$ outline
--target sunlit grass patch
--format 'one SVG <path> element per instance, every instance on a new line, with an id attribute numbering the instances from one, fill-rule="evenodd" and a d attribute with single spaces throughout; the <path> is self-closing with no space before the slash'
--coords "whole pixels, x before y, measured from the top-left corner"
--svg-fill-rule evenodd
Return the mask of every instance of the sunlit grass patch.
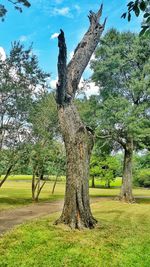
<path id="1" fill-rule="evenodd" d="M 4 210 L 5 209 L 18 207 L 23 205 L 27 205 L 32 203 L 31 184 L 31 182 L 29 181 L 20 182 L 16 181 L 6 181 L 3 186 L 0 190 L 0 210 Z M 64 195 L 65 186 L 64 183 L 58 183 L 55 190 L 55 192 L 52 196 L 51 190 L 52 192 L 53 182 L 47 182 L 42 191 L 39 198 L 39 202 L 47 201 L 51 201 L 55 200 L 62 199 Z"/>
<path id="2" fill-rule="evenodd" d="M 149 205 L 141 204 L 124 204 L 117 201 L 106 201 L 108 200 L 92 204 L 92 209 L 95 217 L 97 218 L 99 222 L 96 228 L 92 230 L 77 231 L 79 230 L 72 231 L 68 228 L 61 225 L 54 226 L 53 223 L 59 215 L 58 213 L 43 219 L 30 222 L 23 225 L 4 235 L 4 236 L 0 241 L 0 266 L 19 267 L 29 267 L 33 266 L 42 267 L 63 267 L 61 266 L 71 267 L 149 267 L 150 257 L 150 233 L 149 229 L 150 221 Z"/>
<path id="3" fill-rule="evenodd" d="M 31 181 L 6 181 L 0 189 L 0 211 L 5 209 L 18 207 L 20 206 L 27 205 L 32 203 L 31 190 Z M 65 183 L 61 182 L 57 183 L 54 194 L 52 196 L 52 190 L 54 182 L 50 181 L 48 181 L 45 185 L 41 193 L 39 198 L 39 202 L 50 201 L 52 201 L 65 198 L 64 197 L 65 189 Z M 90 193 L 90 197 L 115 197 L 119 195 L 120 189 L 121 188 L 112 188 L 108 189 L 104 188 L 91 188 L 89 189 Z M 144 197 L 150 196 L 150 190 L 141 188 L 136 188 L 132 190 L 135 196 L 135 197 L 140 196 L 146 196 Z M 149 201 L 147 198 L 146 200 L 142 200 L 147 202 Z"/>

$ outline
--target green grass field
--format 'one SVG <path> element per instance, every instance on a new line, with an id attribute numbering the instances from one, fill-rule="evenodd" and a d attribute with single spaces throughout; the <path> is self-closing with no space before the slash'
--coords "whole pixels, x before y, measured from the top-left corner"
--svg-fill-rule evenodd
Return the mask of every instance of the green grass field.
<path id="1" fill-rule="evenodd" d="M 0 190 L 0 210 L 2 210 L 10 208 L 14 208 L 20 206 L 27 205 L 32 203 L 31 194 L 31 181 L 6 181 L 3 185 L 3 186 Z M 53 185 L 53 182 L 47 182 L 40 195 L 39 202 L 46 201 L 50 201 L 55 200 L 62 199 L 64 195 L 65 186 L 64 183 L 58 183 L 56 186 L 55 193 L 52 195 L 51 193 Z"/>
<path id="2" fill-rule="evenodd" d="M 20 180 L 19 181 L 21 180 L 24 181 L 22 180 L 27 181 L 29 180 L 30 182 L 32 178 L 32 175 L 11 175 L 6 179 L 9 181 L 16 181 Z M 50 177 L 49 175 L 49 180 L 50 180 L 54 181 L 56 176 L 52 175 Z M 65 176 L 60 176 L 59 179 L 60 181 L 64 181 L 65 180 Z M 4 176 L 3 174 L 0 178 L 0 180 L 2 180 Z"/>
<path id="3" fill-rule="evenodd" d="M 105 189 L 98 179 L 96 181 L 96 188 L 90 188 L 90 196 L 95 197 L 105 197 L 98 202 L 91 205 L 93 214 L 98 220 L 98 224 L 96 228 L 92 230 L 77 231 L 72 231 L 68 228 L 62 225 L 54 226 L 53 223 L 60 214 L 56 213 L 46 217 L 29 222 L 15 228 L 4 235 L 0 240 L 0 267 L 91 267 L 150 267 L 150 214 L 149 210 L 150 199 L 145 197 L 150 195 L 150 190 L 139 188 L 132 189 L 135 196 L 143 196 L 143 198 L 137 199 L 137 204 L 129 204 L 111 200 L 106 197 L 110 196 L 114 197 L 119 195 L 120 187 L 120 179 L 118 178 L 110 189 Z M 31 196 L 31 175 L 27 178 L 20 176 L 16 176 L 6 181 L 0 191 L 0 211 L 14 208 L 32 203 Z M 59 182 L 56 186 L 54 195 L 51 194 L 53 183 L 52 181 L 48 181 L 42 191 L 39 202 L 63 199 L 65 190 L 65 182 Z"/>
<path id="4" fill-rule="evenodd" d="M 26 181 L 31 181 L 32 177 L 32 175 L 12 175 L 8 177 L 7 180 L 10 181 L 21 181 L 19 180 Z M 116 181 L 111 182 L 111 187 L 117 187 L 121 185 L 121 178 L 119 177 L 114 180 Z M 105 182 L 103 181 L 99 178 L 95 178 L 95 185 L 98 186 L 103 186 L 101 187 L 105 186 Z M 49 176 L 49 180 L 52 181 L 56 180 L 55 179 L 55 177 L 56 176 L 53 175 Z M 60 176 L 59 179 L 59 181 L 63 181 L 64 183 L 65 179 L 65 176 Z M 3 174 L 0 178 L 1 181 L 4 176 Z M 91 187 L 91 180 L 90 178 L 89 184 Z"/>
<path id="5" fill-rule="evenodd" d="M 104 200 L 92 205 L 92 209 L 94 216 L 98 219 L 99 223 L 95 229 L 91 230 L 77 231 L 79 230 L 72 231 L 64 226 L 54 226 L 53 223 L 59 215 L 58 213 L 42 219 L 35 220 L 18 227 L 4 235 L 0 240 L 0 267 L 74 267 L 150 267 L 150 218 L 149 205 L 143 204 L 124 204 L 117 201 Z"/>
<path id="6" fill-rule="evenodd" d="M 5 182 L 0 190 L 0 210 L 2 210 L 10 208 L 14 208 L 19 206 L 31 204 L 32 203 L 31 194 L 31 180 L 29 181 L 9 180 Z M 61 199 L 64 197 L 65 187 L 65 183 L 59 182 L 56 186 L 54 195 L 51 194 L 52 189 L 53 185 L 53 182 L 47 182 L 42 191 L 40 195 L 39 202 L 46 201 L 51 201 Z M 106 188 L 90 188 L 90 196 L 97 197 L 95 196 L 100 196 L 105 197 L 110 196 L 114 197 L 119 195 L 119 193 L 120 189 L 118 188 L 104 189 Z M 133 191 L 135 196 L 150 196 L 150 190 L 148 190 L 140 188 L 141 189 L 134 189 Z"/>

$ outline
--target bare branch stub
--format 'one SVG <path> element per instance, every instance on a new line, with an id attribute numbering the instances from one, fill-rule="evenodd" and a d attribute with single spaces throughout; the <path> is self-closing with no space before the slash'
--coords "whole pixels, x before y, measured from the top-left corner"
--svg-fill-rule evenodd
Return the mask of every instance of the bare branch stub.
<path id="1" fill-rule="evenodd" d="M 106 18 L 103 24 L 100 24 L 99 21 L 102 14 L 103 5 L 101 5 L 100 8 L 96 14 L 92 11 L 89 12 L 89 16 L 90 25 L 88 30 L 81 41 L 77 46 L 75 50 L 74 55 L 72 59 L 69 63 L 67 67 L 67 91 L 70 95 L 74 96 L 81 78 L 83 72 L 88 64 L 91 57 L 99 41 L 101 35 L 104 29 L 106 21 Z"/>
<path id="2" fill-rule="evenodd" d="M 58 39 L 59 54 L 58 59 L 58 65 L 57 63 L 58 71 L 58 75 L 57 92 L 56 101 L 58 105 L 63 105 L 65 101 L 65 93 L 67 85 L 66 65 L 67 51 L 67 50 L 65 42 L 64 32 L 61 29 L 60 31 L 61 33 L 59 34 Z"/>
<path id="3" fill-rule="evenodd" d="M 57 98 L 56 100 L 58 105 L 62 106 L 67 103 L 71 101 L 77 91 L 79 82 L 84 71 L 89 62 L 92 55 L 99 41 L 101 35 L 104 29 L 106 21 L 106 19 L 105 19 L 103 24 L 100 24 L 99 21 L 102 14 L 103 5 L 101 5 L 100 8 L 96 14 L 92 11 L 89 12 L 89 16 L 90 25 L 88 30 L 81 41 L 77 46 L 74 52 L 74 55 L 68 65 L 66 65 L 67 51 L 65 41 L 64 33 L 61 29 L 61 32 L 58 37 L 59 54 L 58 59 L 58 75 L 57 94 Z"/>

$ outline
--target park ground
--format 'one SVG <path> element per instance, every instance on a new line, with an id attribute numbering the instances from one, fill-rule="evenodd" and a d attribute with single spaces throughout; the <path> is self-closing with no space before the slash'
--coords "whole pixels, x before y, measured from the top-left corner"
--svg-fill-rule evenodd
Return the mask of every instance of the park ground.
<path id="1" fill-rule="evenodd" d="M 150 190 L 135 188 L 134 193 L 137 202 L 133 204 L 123 203 L 114 199 L 119 193 L 119 179 L 113 184 L 111 189 L 106 189 L 101 187 L 92 189 L 90 187 L 90 195 L 92 199 L 91 209 L 98 222 L 96 228 L 91 230 L 77 231 L 79 230 L 71 231 L 69 228 L 62 225 L 56 226 L 54 224 L 55 220 L 59 217 L 60 213 L 55 210 L 51 213 L 36 219 L 24 222 L 22 225 L 16 226 L 1 236 L 0 241 L 0 267 L 42 267 L 98 267 L 150 267 L 150 261 Z M 63 199 L 65 187 L 63 182 L 58 182 L 54 195 L 51 194 L 53 182 L 48 182 L 41 194 L 39 204 L 32 204 L 31 197 L 31 188 L 30 177 L 27 179 L 22 179 L 22 177 L 11 177 L 3 186 L 0 191 L 0 216 L 5 212 L 15 211 L 21 208 L 28 208 L 34 205 L 52 205 L 52 203 L 61 202 Z M 100 185 L 98 181 L 96 185 Z"/>

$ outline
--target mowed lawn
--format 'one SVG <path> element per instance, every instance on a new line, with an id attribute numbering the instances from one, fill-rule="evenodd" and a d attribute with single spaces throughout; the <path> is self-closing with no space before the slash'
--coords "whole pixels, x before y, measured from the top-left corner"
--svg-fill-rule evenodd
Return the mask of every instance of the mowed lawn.
<path id="1" fill-rule="evenodd" d="M 98 224 L 96 228 L 91 230 L 77 231 L 79 230 L 72 231 L 68 228 L 62 225 L 54 226 L 53 222 L 59 217 L 60 213 L 57 213 L 45 218 L 32 221 L 21 226 L 17 227 L 6 234 L 0 239 L 0 267 L 85 267 L 150 267 L 150 206 L 146 204 L 125 204 L 118 201 L 104 200 L 91 205 L 93 214 L 98 220 Z"/>
<path id="2" fill-rule="evenodd" d="M 25 205 L 31 204 L 32 202 L 31 185 L 31 181 L 6 181 L 0 189 L 0 211 L 6 209 L 13 208 Z M 64 183 L 58 183 L 56 186 L 54 194 L 51 193 L 53 186 L 54 182 L 47 182 L 42 191 L 39 198 L 39 202 L 48 201 L 52 201 L 60 199 L 63 199 L 65 190 L 65 186 Z"/>
<path id="3" fill-rule="evenodd" d="M 13 176 L 5 182 L 0 190 L 0 211 L 6 209 L 13 208 L 25 205 L 28 205 L 32 203 L 31 194 L 31 176 L 28 176 L 28 179 L 22 179 L 22 176 Z M 39 202 L 48 201 L 52 201 L 60 199 L 63 199 L 65 190 L 65 182 L 61 182 L 57 183 L 54 194 L 52 196 L 52 190 L 54 182 L 55 181 L 48 181 L 44 187 L 41 193 L 39 198 Z M 90 188 L 90 196 L 95 197 L 114 197 L 119 195 L 120 189 L 121 188 L 117 187 L 121 183 L 121 179 L 119 178 L 111 185 L 115 187 L 108 189 L 102 188 L 99 186 L 104 186 L 100 184 L 99 180 L 96 180 L 96 183 L 97 187 L 95 188 Z M 150 190 L 146 189 L 143 189 L 139 188 L 141 189 L 135 189 L 133 190 L 135 197 L 138 196 L 150 196 Z M 147 198 L 146 202 L 150 201 Z"/>

